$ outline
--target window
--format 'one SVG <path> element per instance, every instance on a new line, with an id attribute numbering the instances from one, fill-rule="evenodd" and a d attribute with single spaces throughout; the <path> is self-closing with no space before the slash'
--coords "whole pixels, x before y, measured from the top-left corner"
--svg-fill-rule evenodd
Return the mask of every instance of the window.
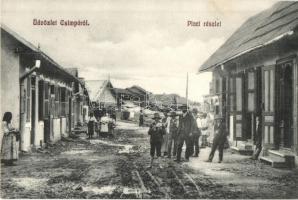
<path id="1" fill-rule="evenodd" d="M 215 91 L 216 95 L 218 93 L 220 93 L 220 79 L 217 78 L 215 81 Z"/>
<path id="2" fill-rule="evenodd" d="M 31 101 L 30 103 L 31 88 L 31 76 L 28 76 L 27 81 L 26 96 L 26 121 L 29 122 L 30 122 L 30 105 Z"/>
<path id="3" fill-rule="evenodd" d="M 274 71 L 272 70 L 268 70 L 264 71 L 264 80 L 266 84 L 265 85 L 265 99 L 264 103 L 265 111 L 274 111 L 274 78 Z"/>
<path id="4" fill-rule="evenodd" d="M 247 85 L 248 99 L 247 110 L 250 112 L 254 112 L 255 110 L 255 73 L 254 71 L 250 71 L 249 73 L 248 71 L 247 80 Z"/>
<path id="5" fill-rule="evenodd" d="M 242 111 L 242 96 L 243 98 L 242 93 L 242 78 L 240 77 L 236 77 L 236 110 L 238 111 Z"/>
<path id="6" fill-rule="evenodd" d="M 61 88 L 60 91 L 60 98 L 61 110 L 60 115 L 64 117 L 68 114 L 68 99 L 67 95 L 68 96 L 66 88 Z"/>
<path id="7" fill-rule="evenodd" d="M 54 86 L 54 92 L 55 98 L 54 96 L 55 104 L 55 108 L 54 117 L 59 117 L 60 115 L 60 103 L 59 98 L 60 94 L 60 90 L 59 86 Z"/>

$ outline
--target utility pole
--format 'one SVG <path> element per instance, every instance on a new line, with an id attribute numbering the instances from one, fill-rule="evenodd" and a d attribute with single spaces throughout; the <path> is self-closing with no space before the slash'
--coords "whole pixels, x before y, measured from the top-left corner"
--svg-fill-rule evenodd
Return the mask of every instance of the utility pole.
<path id="1" fill-rule="evenodd" d="M 186 86 L 186 98 L 187 110 L 189 105 L 188 98 L 188 71 L 187 73 Z"/>

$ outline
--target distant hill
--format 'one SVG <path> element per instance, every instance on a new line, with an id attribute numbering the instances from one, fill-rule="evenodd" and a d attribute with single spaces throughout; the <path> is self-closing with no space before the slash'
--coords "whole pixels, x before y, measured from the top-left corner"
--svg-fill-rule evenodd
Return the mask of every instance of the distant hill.
<path id="1" fill-rule="evenodd" d="M 163 93 L 165 94 L 150 94 L 149 96 L 149 100 L 150 102 L 164 105 L 168 105 L 169 106 L 177 103 L 178 105 L 185 104 L 186 104 L 186 98 L 181 96 L 177 94 L 167 94 Z M 192 105 L 201 105 L 197 102 L 194 102 L 189 100 L 189 104 Z"/>

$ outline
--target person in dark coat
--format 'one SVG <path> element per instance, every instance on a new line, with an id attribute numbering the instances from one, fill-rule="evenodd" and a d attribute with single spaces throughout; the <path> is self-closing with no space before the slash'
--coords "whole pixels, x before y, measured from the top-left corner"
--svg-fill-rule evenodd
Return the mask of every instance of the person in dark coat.
<path id="1" fill-rule="evenodd" d="M 93 137 L 94 133 L 97 120 L 96 119 L 94 116 L 93 112 L 91 112 L 88 120 L 88 138 L 91 139 Z"/>
<path id="2" fill-rule="evenodd" d="M 111 115 L 110 115 L 113 120 L 115 120 L 115 123 L 117 121 L 116 112 L 115 108 L 114 107 L 111 111 Z"/>
<path id="3" fill-rule="evenodd" d="M 193 154 L 193 148 L 192 143 L 193 145 L 192 138 L 193 130 L 194 124 L 193 126 L 194 120 L 194 119 L 191 113 L 187 111 L 187 106 L 183 106 L 182 109 L 183 114 L 182 115 L 179 120 L 178 133 L 178 138 L 177 143 L 178 141 L 177 150 L 177 159 L 174 161 L 179 162 L 181 162 L 181 158 L 182 148 L 184 144 L 184 142 L 186 143 L 185 160 L 187 162 L 189 161 L 189 157 Z"/>
<path id="4" fill-rule="evenodd" d="M 215 133 L 214 137 L 211 151 L 208 159 L 207 162 L 212 162 L 213 157 L 216 150 L 218 147 L 219 155 L 219 161 L 217 162 L 221 163 L 223 159 L 223 155 L 224 145 L 227 139 L 226 130 L 224 124 L 223 118 L 219 117 L 220 118 L 216 118 L 216 123 L 214 127 L 214 133 Z"/>
<path id="5" fill-rule="evenodd" d="M 140 110 L 139 121 L 139 126 L 142 127 L 144 123 L 144 114 L 142 110 Z"/>
<path id="6" fill-rule="evenodd" d="M 262 149 L 262 132 L 261 119 L 260 121 L 261 117 L 259 116 L 257 116 L 256 119 L 256 131 L 254 139 L 254 144 L 255 142 L 256 147 L 255 151 L 252 157 L 252 159 L 257 160 Z"/>
<path id="7" fill-rule="evenodd" d="M 153 119 L 154 121 L 150 126 L 148 133 L 150 136 L 150 150 L 151 160 L 150 165 L 149 167 L 151 168 L 153 164 L 155 153 L 156 153 L 158 161 L 160 159 L 161 155 L 161 147 L 163 139 L 163 135 L 165 134 L 165 128 L 161 122 L 160 121 L 161 117 L 160 117 L 159 113 L 155 113 Z"/>

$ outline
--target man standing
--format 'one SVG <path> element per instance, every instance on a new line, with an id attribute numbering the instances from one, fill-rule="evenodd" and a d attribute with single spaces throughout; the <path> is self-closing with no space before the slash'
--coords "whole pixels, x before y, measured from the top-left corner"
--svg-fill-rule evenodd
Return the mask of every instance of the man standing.
<path id="1" fill-rule="evenodd" d="M 262 149 L 262 133 L 260 119 L 261 119 L 260 116 L 257 116 L 256 119 L 256 131 L 254 139 L 254 144 L 255 142 L 256 147 L 255 151 L 252 157 L 253 160 L 257 160 Z"/>
<path id="2" fill-rule="evenodd" d="M 179 162 L 181 162 L 181 157 L 182 149 L 184 142 L 186 143 L 185 160 L 187 162 L 189 161 L 189 157 L 193 154 L 192 141 L 192 132 L 194 120 L 192 115 L 188 112 L 187 107 L 186 105 L 182 107 L 182 111 L 183 113 L 179 120 L 178 133 L 178 138 L 177 155 L 177 159 L 174 161 Z"/>
<path id="3" fill-rule="evenodd" d="M 209 136 L 208 132 L 208 128 L 207 119 L 206 120 L 207 115 L 206 113 L 202 113 L 197 120 L 197 123 L 199 128 L 201 132 L 201 147 L 203 148 L 207 146 L 208 146 L 207 140 L 208 134 Z"/>
<path id="4" fill-rule="evenodd" d="M 161 117 L 160 118 L 159 113 L 155 113 L 153 119 L 154 121 L 150 126 L 148 133 L 150 136 L 150 153 L 151 157 L 150 168 L 152 167 L 155 153 L 156 152 L 157 157 L 159 161 L 159 159 L 161 155 L 161 148 L 163 136 L 165 133 L 165 129 L 163 125 L 160 121 Z"/>
<path id="5" fill-rule="evenodd" d="M 214 127 L 214 133 L 215 133 L 213 141 L 212 148 L 209 157 L 210 158 L 206 161 L 208 162 L 212 162 L 213 157 L 216 150 L 218 147 L 219 155 L 219 159 L 218 163 L 221 163 L 223 159 L 223 155 L 224 145 L 226 141 L 226 130 L 224 124 L 223 118 L 221 117 L 219 117 L 215 119 L 216 121 L 216 123 Z"/>
<path id="6" fill-rule="evenodd" d="M 176 156 L 177 144 L 177 134 L 178 126 L 176 117 L 176 113 L 174 111 L 170 113 L 170 117 L 166 124 L 168 135 L 168 139 L 167 148 L 168 158 L 171 158 L 172 152 L 172 146 L 173 148 L 173 156 Z"/>
<path id="7" fill-rule="evenodd" d="M 140 110 L 139 121 L 139 126 L 142 127 L 144 122 L 144 117 L 143 110 Z"/>
<path id="8" fill-rule="evenodd" d="M 193 124 L 193 132 L 192 130 L 193 136 L 192 140 L 193 142 L 193 150 L 192 150 L 194 153 L 193 157 L 198 157 L 200 150 L 199 143 L 199 139 L 201 135 L 201 132 L 199 128 L 198 127 L 197 121 L 198 117 L 198 112 L 197 108 L 194 108 L 192 112 L 193 112 L 194 121 Z"/>

